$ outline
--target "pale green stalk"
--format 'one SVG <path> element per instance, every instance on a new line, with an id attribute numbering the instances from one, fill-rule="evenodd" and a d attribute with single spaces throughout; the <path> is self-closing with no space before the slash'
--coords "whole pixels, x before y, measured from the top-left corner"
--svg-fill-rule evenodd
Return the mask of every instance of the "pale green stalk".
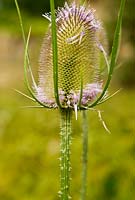
<path id="1" fill-rule="evenodd" d="M 81 191 L 81 200 L 86 200 L 87 196 L 87 174 L 88 158 L 88 126 L 87 111 L 84 110 L 82 114 L 83 114 L 82 127 L 83 131 L 82 132 L 82 184 L 81 188 L 82 186 Z"/>
<path id="2" fill-rule="evenodd" d="M 113 43 L 113 45 L 111 55 L 111 60 L 109 68 L 109 72 L 107 81 L 103 90 L 103 91 L 99 97 L 95 102 L 90 105 L 89 104 L 89 108 L 97 105 L 98 104 L 102 103 L 107 100 L 106 99 L 102 99 L 106 93 L 107 90 L 110 84 L 111 78 L 112 80 L 112 75 L 115 67 L 118 53 L 119 49 L 120 40 L 121 36 L 121 29 L 123 14 L 126 0 L 121 0 L 121 3 L 118 18 L 116 27 L 115 32 Z M 87 198 L 87 173 L 88 155 L 88 124 L 87 120 L 86 111 L 83 111 L 83 125 L 82 123 L 83 131 L 82 136 L 83 142 L 82 167 L 82 185 L 81 196 L 81 200 L 86 200 Z M 106 62 L 108 66 L 108 64 L 109 62 Z M 80 1 L 82 4 L 82 0 Z M 105 56 L 105 60 L 107 59 Z M 107 98 L 108 100 L 111 96 L 108 98 Z"/>

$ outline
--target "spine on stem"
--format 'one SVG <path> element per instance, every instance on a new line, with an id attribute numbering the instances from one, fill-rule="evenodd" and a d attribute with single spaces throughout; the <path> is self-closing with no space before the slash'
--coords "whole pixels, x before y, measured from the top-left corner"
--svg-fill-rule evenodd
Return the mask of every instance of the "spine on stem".
<path id="1" fill-rule="evenodd" d="M 70 109 L 66 109 L 61 111 L 61 129 L 60 136 L 61 140 L 60 147 L 60 186 L 61 188 L 59 194 L 61 200 L 67 200 L 71 199 L 70 193 L 70 189 L 71 173 L 71 168 L 70 157 L 71 151 L 70 153 L 71 139 L 71 114 L 72 114 Z"/>

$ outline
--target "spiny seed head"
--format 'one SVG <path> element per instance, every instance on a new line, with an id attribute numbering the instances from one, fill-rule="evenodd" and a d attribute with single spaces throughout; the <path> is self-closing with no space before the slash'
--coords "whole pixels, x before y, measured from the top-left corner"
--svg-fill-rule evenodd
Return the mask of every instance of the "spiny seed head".
<path id="1" fill-rule="evenodd" d="M 76 105 L 81 101 L 81 105 L 86 106 L 96 98 L 98 94 L 102 92 L 102 85 L 99 74 L 100 70 L 99 63 L 99 57 L 100 52 L 98 46 L 99 39 L 102 32 L 101 26 L 99 22 L 95 17 L 94 10 L 89 7 L 79 6 L 74 3 L 69 6 L 66 2 L 64 7 L 59 9 L 56 14 L 57 39 L 58 55 L 58 86 L 59 96 L 60 102 L 63 107 L 74 107 L 75 103 Z M 37 98 L 42 102 L 48 105 L 53 107 L 57 107 L 55 100 L 54 94 L 53 71 L 53 60 L 52 45 L 51 26 L 51 22 L 49 29 L 44 39 L 41 52 L 40 60 L 39 79 L 39 83 L 37 91 L 36 89 Z M 81 86 L 82 88 L 82 99 L 80 100 Z M 51 16 L 49 19 L 51 20 Z"/>

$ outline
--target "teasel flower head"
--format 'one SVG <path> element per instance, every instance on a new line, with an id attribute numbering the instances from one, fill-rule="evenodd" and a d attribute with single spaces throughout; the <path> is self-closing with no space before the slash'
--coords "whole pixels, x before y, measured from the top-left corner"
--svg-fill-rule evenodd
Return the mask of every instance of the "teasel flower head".
<path id="1" fill-rule="evenodd" d="M 30 96 L 17 90 L 16 91 L 29 99 L 40 104 L 37 106 L 29 106 L 31 107 L 54 108 L 66 109 L 69 108 L 74 110 L 77 115 L 77 110 L 88 109 L 105 102 L 119 92 L 119 90 L 108 96 L 108 90 L 116 64 L 118 55 L 121 36 L 121 32 L 122 22 L 125 5 L 126 0 L 121 0 L 119 12 L 114 35 L 111 53 L 108 59 L 104 46 L 105 36 L 101 23 L 95 18 L 95 12 L 86 2 L 80 6 L 78 0 L 77 0 L 69 6 L 66 2 L 64 8 L 59 8 L 55 14 L 54 4 L 54 0 L 50 0 L 51 14 L 47 14 L 43 15 L 50 21 L 49 29 L 44 39 L 42 47 L 40 59 L 39 80 L 38 85 L 36 82 L 33 75 L 30 63 L 28 50 L 31 28 L 26 39 L 21 14 L 17 0 L 14 0 L 15 2 L 21 28 L 22 35 L 25 47 L 24 56 L 24 80 L 27 88 L 30 94 Z M 28 81 L 30 77 L 32 84 Z M 102 77 L 103 73 L 106 76 Z M 104 69 L 106 65 L 107 70 Z M 107 71 L 107 73 L 103 72 Z"/>
<path id="2" fill-rule="evenodd" d="M 70 4 L 69 6 L 66 2 L 63 8 L 59 8 L 56 14 L 57 41 L 58 57 L 58 89 L 59 101 L 62 108 L 70 108 L 76 110 L 83 109 L 83 108 L 87 109 L 88 106 L 98 98 L 102 91 L 103 79 L 102 81 L 101 70 L 103 73 L 103 67 L 102 70 L 100 65 L 101 53 L 101 42 L 104 41 L 104 32 L 100 22 L 96 19 L 94 10 L 90 6 L 86 5 L 79 5 L 75 3 Z M 49 107 L 55 108 L 59 107 L 58 106 L 55 99 L 54 88 L 53 75 L 54 77 L 53 68 L 53 52 L 52 48 L 51 19 L 51 15 L 45 14 L 44 16 L 49 19 L 50 23 L 49 29 L 44 39 L 43 44 L 41 49 L 39 74 L 39 80 L 38 85 L 35 89 L 36 96 L 38 100 Z"/>

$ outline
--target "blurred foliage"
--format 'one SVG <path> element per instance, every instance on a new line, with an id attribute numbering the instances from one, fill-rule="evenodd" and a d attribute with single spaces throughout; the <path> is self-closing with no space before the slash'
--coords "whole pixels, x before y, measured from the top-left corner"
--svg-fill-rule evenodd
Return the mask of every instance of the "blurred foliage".
<path id="1" fill-rule="evenodd" d="M 117 78 L 117 81 L 123 85 L 125 87 L 135 87 L 135 75 L 134 77 L 133 72 L 135 69 L 135 12 L 134 14 L 135 6 L 135 1 L 133 0 L 128 0 L 126 3 L 126 5 L 123 20 L 122 35 L 122 39 L 120 51 L 120 55 L 119 59 L 122 65 L 121 70 L 119 70 L 117 74 L 119 74 Z M 110 12 L 108 12 L 108 17 L 106 17 L 105 21 L 107 29 L 107 35 L 109 39 L 110 45 L 108 46 L 111 46 L 113 39 L 114 29 L 116 22 L 118 9 L 119 7 L 120 0 L 116 1 L 106 1 L 105 6 L 106 10 L 110 8 L 114 8 L 113 9 L 110 16 Z"/>
<path id="2" fill-rule="evenodd" d="M 22 109 L 22 106 L 32 105 L 32 102 L 27 100 L 23 97 L 12 90 L 13 87 L 22 91 L 24 87 L 23 78 L 23 43 L 20 35 L 20 29 L 18 20 L 14 5 L 13 0 L 0 0 L 0 73 L 0 200 L 58 200 L 59 180 L 59 111 L 52 111 L 33 109 Z M 135 95 L 134 88 L 130 88 L 135 85 L 134 69 L 135 65 L 134 55 L 135 29 L 134 0 L 128 0 L 126 6 L 123 24 L 122 44 L 120 51 L 119 62 L 123 65 L 115 71 L 113 82 L 113 92 L 116 83 L 120 83 L 124 86 L 130 87 L 125 89 L 112 99 L 98 109 L 104 110 L 103 117 L 112 134 L 106 133 L 97 117 L 97 113 L 93 111 L 89 111 L 89 125 L 90 129 L 89 136 L 88 198 L 91 200 L 133 200 L 135 195 L 135 168 L 135 140 L 134 136 L 135 130 L 135 122 L 134 103 Z M 25 27 L 27 33 L 29 25 L 32 25 L 32 35 L 30 43 L 30 53 L 32 65 L 36 74 L 38 66 L 38 59 L 40 48 L 44 34 L 47 29 L 47 22 L 40 15 L 49 10 L 49 6 L 48 1 L 44 0 L 33 1 L 29 0 L 19 0 Z M 79 199 L 81 173 L 81 123 L 80 114 L 77 123 L 74 119 L 73 126 L 72 165 L 72 185 L 73 199 Z M 109 38 L 109 48 L 111 45 L 120 1 L 107 1 L 91 0 L 91 4 L 96 8 L 99 18 L 101 18 L 107 31 L 107 38 Z M 61 0 L 56 2 L 61 4 Z"/>
<path id="3" fill-rule="evenodd" d="M 135 58 L 134 60 L 135 54 L 135 16 L 134 12 L 135 8 L 135 0 L 127 0 L 123 21 L 122 44 L 120 51 L 120 55 L 119 59 L 122 67 L 118 70 L 117 82 L 125 87 L 135 87 L 135 78 L 133 72 L 135 69 Z M 44 33 L 46 29 L 45 30 L 45 25 L 46 21 L 41 17 L 44 12 L 49 12 L 49 0 L 40 0 L 36 1 L 30 0 L 18 0 L 18 2 L 22 11 L 23 17 L 23 22 L 24 20 L 26 30 L 28 30 L 28 26 L 32 26 L 32 34 L 38 36 Z M 120 4 L 120 0 L 114 1 L 110 1 L 104 0 L 104 2 L 96 0 L 97 1 L 91 0 L 90 2 L 93 7 L 97 8 L 97 15 L 101 18 L 104 23 L 105 28 L 107 31 L 107 38 L 109 42 L 109 50 L 112 45 L 113 38 L 116 22 L 118 10 Z M 0 28 L 4 26 L 4 29 L 13 30 L 11 31 L 16 33 L 20 30 L 16 12 L 15 9 L 14 0 L 0 0 Z M 56 0 L 55 2 L 56 6 L 62 6 L 64 2 L 63 0 Z M 111 7 L 111 13 L 109 12 Z"/>
<path id="4" fill-rule="evenodd" d="M 33 15 L 38 15 L 45 12 L 49 12 L 50 8 L 49 0 L 40 0 L 36 1 L 30 0 L 18 0 L 18 2 L 21 8 L 29 12 Z M 8 8 L 12 9 L 10 8 L 14 8 L 14 0 L 1 0 L 1 7 L 9 9 Z M 63 0 L 55 0 L 55 5 L 56 7 L 64 5 L 63 4 Z"/>
<path id="5" fill-rule="evenodd" d="M 20 96 L 4 94 L 3 93 L 0 102 L 0 117 L 1 121 L 0 138 L 0 199 L 5 200 L 45 200 L 58 200 L 57 192 L 59 189 L 59 137 L 59 113 L 56 111 L 50 111 L 34 109 L 20 109 L 20 105 L 29 105 L 33 104 Z M 131 107 L 134 107 L 134 103 L 135 93 L 124 91 L 99 109 L 104 109 L 105 112 L 103 116 L 112 133 L 109 135 L 104 129 L 98 119 L 96 112 L 89 112 L 89 124 L 90 128 L 89 137 L 89 155 L 88 178 L 88 199 L 95 200 L 95 199 L 106 200 L 133 200 L 135 195 L 135 191 L 132 184 L 135 182 L 135 173 L 134 168 L 135 162 L 134 158 L 135 152 L 133 134 L 135 131 L 134 121 L 135 115 Z M 73 199 L 79 199 L 80 184 L 81 176 L 80 172 L 81 168 L 81 128 L 80 113 L 79 115 L 79 119 L 73 122 L 73 131 L 72 158 L 72 185 Z M 129 105 L 128 100 L 129 98 L 132 99 Z"/>

